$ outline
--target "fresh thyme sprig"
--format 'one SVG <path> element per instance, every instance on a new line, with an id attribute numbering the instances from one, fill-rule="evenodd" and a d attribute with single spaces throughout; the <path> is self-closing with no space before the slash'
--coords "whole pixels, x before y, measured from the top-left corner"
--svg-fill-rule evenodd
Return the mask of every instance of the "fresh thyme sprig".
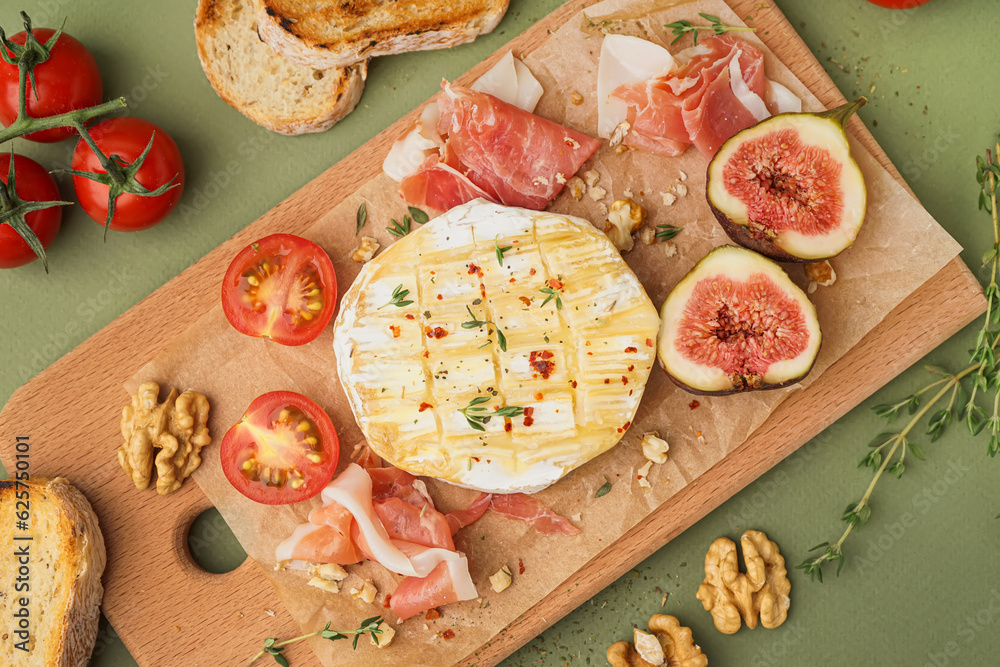
<path id="1" fill-rule="evenodd" d="M 413 303 L 413 300 L 406 300 L 406 299 L 410 292 L 408 289 L 403 289 L 402 283 L 394 289 L 390 301 L 377 308 L 379 310 L 390 305 L 398 307 L 404 307 Z"/>
<path id="2" fill-rule="evenodd" d="M 724 25 L 719 17 L 699 12 L 699 16 L 710 22 L 710 26 L 694 26 L 690 21 L 684 20 L 676 21 L 663 26 L 672 29 L 672 34 L 676 35 L 675 39 L 670 44 L 674 44 L 684 37 L 689 31 L 692 35 L 694 45 L 697 45 L 698 36 L 700 31 L 712 30 L 715 35 L 721 35 L 730 31 L 748 31 L 755 32 L 755 28 L 747 27 L 737 27 Z"/>
<path id="3" fill-rule="evenodd" d="M 503 351 L 507 351 L 507 343 L 506 338 L 500 328 L 492 321 L 479 321 L 472 312 L 470 307 L 466 306 L 472 320 L 461 323 L 462 329 L 467 329 L 480 328 L 484 326 L 492 327 L 496 334 L 499 347 Z"/>
<path id="4" fill-rule="evenodd" d="M 365 225 L 367 220 L 367 212 L 366 203 L 362 202 L 359 206 L 356 215 L 356 236 Z"/>
<path id="5" fill-rule="evenodd" d="M 556 309 L 561 310 L 563 305 L 560 294 L 563 288 L 560 275 L 557 280 L 549 280 L 546 287 L 540 289 L 539 291 L 547 295 L 540 306 L 544 306 L 549 302 L 555 298 Z"/>
<path id="6" fill-rule="evenodd" d="M 485 431 L 485 425 L 495 416 L 503 418 L 512 418 L 524 414 L 524 408 L 516 406 L 508 406 L 502 407 L 490 413 L 482 404 L 490 400 L 490 396 L 480 396 L 471 400 L 467 406 L 459 410 L 465 417 L 471 428 L 477 431 Z"/>
<path id="7" fill-rule="evenodd" d="M 347 639 L 349 635 L 353 635 L 352 649 L 356 650 L 358 641 L 361 636 L 368 634 L 377 645 L 379 641 L 378 637 L 383 632 L 378 626 L 384 621 L 380 615 L 363 620 L 357 630 L 347 631 L 335 631 L 330 629 L 331 623 L 327 623 L 323 630 L 307 634 L 284 641 L 278 642 L 276 638 L 266 638 L 263 649 L 249 661 L 248 665 L 252 664 L 266 654 L 271 655 L 277 663 L 283 667 L 289 667 L 289 662 L 282 652 L 288 645 L 313 637 L 318 637 L 332 641 Z"/>
<path id="8" fill-rule="evenodd" d="M 496 257 L 499 265 L 503 268 L 503 263 L 504 253 L 511 250 L 512 246 L 499 246 L 499 236 L 497 236 L 495 240 Z"/>
<path id="9" fill-rule="evenodd" d="M 399 237 L 403 237 L 410 233 L 411 229 L 411 223 L 424 224 L 429 220 L 429 216 L 423 211 L 412 206 L 408 208 L 408 215 L 404 215 L 401 223 L 394 219 L 390 219 L 391 225 L 385 228 L 393 235 Z"/>
<path id="10" fill-rule="evenodd" d="M 987 310 L 971 356 L 971 365 L 954 374 L 933 366 L 926 367 L 927 371 L 938 378 L 902 401 L 874 406 L 872 411 L 891 422 L 905 411 L 911 418 L 900 431 L 877 435 L 869 444 L 870 450 L 858 465 L 874 469 L 874 476 L 861 499 L 847 507 L 841 518 L 848 525 L 836 543 L 824 542 L 810 550 L 820 552 L 797 566 L 812 578 L 822 581 L 824 565 L 836 562 L 838 576 L 845 564 L 844 544 L 855 528 L 866 523 L 872 514 L 871 496 L 884 471 L 899 477 L 904 473 L 906 452 L 910 451 L 917 460 L 924 460 L 923 450 L 908 437 L 923 418 L 929 414 L 926 433 L 932 442 L 936 441 L 953 421 L 956 411 L 960 412 L 970 433 L 977 435 L 988 425 L 991 434 L 986 453 L 993 458 L 1000 450 L 1000 366 L 997 362 L 996 351 L 1000 341 L 1000 329 L 992 328 L 1000 322 L 1000 287 L 997 282 L 1000 275 L 1000 226 L 998 222 L 997 200 L 1000 187 L 1000 141 L 991 150 L 987 150 L 985 159 L 977 156 L 977 180 L 981 188 L 979 207 L 991 214 L 993 233 L 993 246 L 983 257 L 983 267 L 988 269 L 990 278 L 985 290 Z M 989 416 L 976 400 L 979 393 L 992 392 L 993 413 Z M 959 397 L 964 394 L 963 379 L 971 378 L 971 391 L 961 408 Z M 932 408 L 947 397 L 946 406 L 931 413 Z M 938 390 L 921 406 L 923 395 Z"/>
<path id="11" fill-rule="evenodd" d="M 683 227 L 678 227 L 667 224 L 659 224 L 655 233 L 655 238 L 662 241 L 667 241 L 678 235 L 683 229 Z"/>

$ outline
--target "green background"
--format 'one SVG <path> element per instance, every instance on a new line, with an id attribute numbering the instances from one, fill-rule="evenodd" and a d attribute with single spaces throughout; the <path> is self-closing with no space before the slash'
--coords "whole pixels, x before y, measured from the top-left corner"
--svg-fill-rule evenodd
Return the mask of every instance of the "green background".
<path id="1" fill-rule="evenodd" d="M 903 479 L 885 478 L 873 497 L 874 516 L 846 545 L 847 565 L 842 575 L 820 585 L 793 571 L 792 606 L 788 622 L 778 630 L 742 630 L 734 636 L 719 635 L 694 595 L 701 580 L 703 555 L 713 538 L 759 527 L 778 542 L 790 566 L 802 561 L 811 545 L 840 536 L 842 508 L 862 494 L 871 473 L 855 468 L 870 438 L 884 428 L 868 407 L 902 397 L 924 385 L 926 372 L 915 366 L 767 474 L 511 657 L 505 665 L 604 664 L 604 649 L 661 610 L 662 593 L 670 593 L 664 608 L 689 626 L 714 665 L 994 665 L 1000 652 L 1000 579 L 997 575 L 1000 500 L 996 493 L 1000 462 L 987 459 L 985 438 L 974 439 L 958 424 L 933 446 L 923 439 L 927 463 L 912 462 Z M 156 228 L 137 234 L 112 233 L 104 244 L 98 227 L 74 207 L 50 251 L 50 276 L 37 264 L 0 273 L 0 398 L 4 403 L 18 386 L 436 91 L 441 77 L 454 78 L 559 5 L 559 0 L 515 0 L 496 32 L 455 50 L 382 58 L 371 63 L 367 88 L 358 109 L 329 133 L 292 138 L 278 137 L 252 124 L 216 97 L 199 68 L 192 31 L 193 1 L 45 0 L 26 4 L 39 25 L 51 25 L 68 15 L 67 30 L 93 50 L 104 76 L 105 96 L 126 94 L 134 113 L 169 129 L 184 154 L 188 178 L 181 209 Z M 1000 127 L 1000 88 L 997 71 L 1000 19 L 995 0 L 935 0 L 915 10 L 889 11 L 860 0 L 778 0 L 778 4 L 847 97 L 866 93 L 871 103 L 860 114 L 926 207 L 965 246 L 964 259 L 973 267 L 990 242 L 988 218 L 978 209 L 973 157 L 989 146 Z M 208 569 L 227 569 L 242 557 L 217 514 L 207 514 L 192 528 L 193 547 Z M 955 369 L 964 367 L 978 323 L 930 354 L 927 361 Z M 134 664 L 113 631 L 105 622 L 91 666 L 122 667 Z M 72 143 L 43 147 L 20 141 L 14 147 L 51 167 L 67 164 Z M 4 0 L 0 22 L 11 34 L 19 29 L 15 2 Z M 231 160 L 240 172 L 233 178 L 225 173 Z M 248 652 L 263 638 L 247 637 Z"/>

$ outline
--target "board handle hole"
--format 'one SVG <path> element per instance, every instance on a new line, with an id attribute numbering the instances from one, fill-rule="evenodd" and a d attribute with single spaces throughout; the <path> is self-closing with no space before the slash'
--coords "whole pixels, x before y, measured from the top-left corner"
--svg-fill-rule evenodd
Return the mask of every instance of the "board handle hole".
<path id="1" fill-rule="evenodd" d="M 223 574 L 233 571 L 246 560 L 247 555 L 223 517 L 214 506 L 200 513 L 190 525 L 187 535 L 188 550 L 194 563 L 203 570 L 212 574 Z"/>

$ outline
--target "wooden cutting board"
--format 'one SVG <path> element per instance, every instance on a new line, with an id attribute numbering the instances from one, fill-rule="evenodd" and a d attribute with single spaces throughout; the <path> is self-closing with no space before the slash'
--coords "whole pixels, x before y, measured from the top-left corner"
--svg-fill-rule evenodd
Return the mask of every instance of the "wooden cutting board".
<path id="1" fill-rule="evenodd" d="M 119 468 L 114 452 L 119 442 L 119 408 L 126 398 L 121 385 L 215 304 L 218 292 L 204 286 L 218 284 L 231 257 L 254 238 L 279 231 L 298 234 L 380 171 L 382 155 L 414 116 L 410 114 L 331 168 L 20 388 L 0 414 L 0 457 L 12 467 L 16 436 L 30 437 L 32 474 L 66 476 L 82 489 L 98 512 L 108 551 L 103 610 L 138 663 L 151 666 L 182 664 L 242 665 L 265 636 L 296 636 L 300 629 L 285 611 L 261 570 L 250 560 L 223 576 L 201 571 L 191 560 L 186 538 L 191 521 L 210 505 L 195 483 L 170 496 L 136 492 Z M 461 664 L 492 665 L 504 658 L 732 496 L 980 314 L 985 306 L 979 283 L 957 258 L 921 287 L 853 349 L 806 390 L 791 394 L 747 442 L 672 498 L 528 612 Z M 778 9 L 757 0 L 728 0 L 739 16 L 753 16 L 759 38 L 829 107 L 844 101 L 832 82 Z M 470 83 L 510 47 L 517 53 L 531 51 L 581 7 L 579 0 L 571 0 L 458 80 Z M 895 177 L 899 175 L 868 132 L 855 120 L 851 130 Z M 318 664 L 307 646 L 295 646 L 287 654 L 299 666 Z"/>

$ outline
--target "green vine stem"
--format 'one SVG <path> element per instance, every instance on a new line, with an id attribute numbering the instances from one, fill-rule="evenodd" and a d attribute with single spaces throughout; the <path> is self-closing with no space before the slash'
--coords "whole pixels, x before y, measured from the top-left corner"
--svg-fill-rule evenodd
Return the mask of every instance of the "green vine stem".
<path id="1" fill-rule="evenodd" d="M 87 128 L 88 124 L 102 117 L 109 117 L 127 108 L 126 99 L 121 97 L 95 106 L 46 117 L 37 118 L 29 115 L 27 109 L 28 82 L 32 82 L 32 90 L 37 97 L 33 76 L 34 67 L 48 60 L 50 52 L 64 31 L 62 25 L 44 45 L 35 38 L 28 13 L 20 12 L 26 33 L 24 46 L 9 40 L 0 27 L 0 60 L 18 67 L 18 116 L 10 125 L 0 130 L 0 144 L 33 133 L 59 127 L 71 127 L 76 129 L 82 139 L 92 149 L 106 173 L 59 169 L 56 173 L 66 173 L 90 179 L 108 186 L 109 201 L 104 233 L 105 241 L 115 212 L 115 203 L 120 194 L 129 194 L 145 197 L 156 197 L 177 186 L 173 179 L 151 191 L 136 180 L 135 175 L 141 167 L 153 145 L 155 133 L 139 158 L 130 163 L 115 155 L 105 155 L 97 145 Z M 18 218 L 17 213 L 9 209 L 3 201 L 4 207 L 0 211 L 0 224 L 10 224 L 40 258 L 47 273 L 48 267 L 43 247 L 27 224 L 15 224 L 10 220 L 23 220 L 23 210 Z M 64 202 L 48 204 L 61 206 Z"/>

